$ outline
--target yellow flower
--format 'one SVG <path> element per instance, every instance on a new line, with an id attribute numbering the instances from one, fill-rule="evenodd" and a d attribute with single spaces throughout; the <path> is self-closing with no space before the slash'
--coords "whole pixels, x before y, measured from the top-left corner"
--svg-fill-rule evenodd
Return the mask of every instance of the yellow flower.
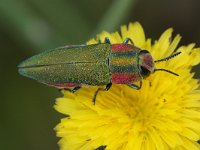
<path id="1" fill-rule="evenodd" d="M 172 37 L 172 28 L 166 30 L 161 36 L 158 41 L 151 43 L 151 39 L 146 39 L 143 29 L 140 24 L 136 23 L 130 23 L 129 26 L 121 26 L 121 35 L 117 32 L 113 33 L 103 32 L 96 37 L 102 41 L 109 36 L 111 43 L 121 43 L 127 37 L 131 38 L 137 47 L 148 50 L 152 55 L 155 60 L 167 57 L 175 51 L 179 51 L 183 52 L 179 56 L 164 62 L 156 63 L 156 67 L 168 69 L 179 74 L 179 77 L 165 72 L 157 72 L 152 74 L 147 78 L 142 81 L 144 86 L 139 90 L 135 90 L 125 85 L 113 85 L 109 91 L 102 91 L 97 95 L 96 104 L 93 105 L 92 100 L 94 93 L 98 87 L 94 87 L 82 88 L 74 94 L 64 90 L 64 96 L 56 101 L 55 109 L 66 116 L 55 128 L 58 137 L 62 137 L 59 143 L 61 150 L 92 150 L 96 149 L 115 150 L 199 150 L 200 146 L 197 142 L 200 138 L 200 93 L 198 80 L 193 78 L 194 74 L 191 71 L 192 67 L 200 62 L 200 48 L 194 48 L 195 44 L 192 44 L 176 48 L 181 38 L 178 34 L 173 40 Z M 87 44 L 96 44 L 98 40 L 92 39 Z"/>

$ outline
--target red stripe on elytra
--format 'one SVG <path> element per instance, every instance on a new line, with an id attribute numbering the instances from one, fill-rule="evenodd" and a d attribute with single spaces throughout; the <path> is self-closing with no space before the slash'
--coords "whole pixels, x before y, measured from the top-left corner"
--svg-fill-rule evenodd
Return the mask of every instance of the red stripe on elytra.
<path id="1" fill-rule="evenodd" d="M 134 49 L 134 46 L 133 45 L 125 44 L 113 44 L 112 47 L 112 51 L 115 52 L 122 52 L 132 50 Z"/>
<path id="2" fill-rule="evenodd" d="M 131 84 L 135 81 L 138 81 L 138 77 L 134 74 L 122 73 L 113 73 L 112 76 L 112 83 L 115 84 Z"/>
<path id="3" fill-rule="evenodd" d="M 63 88 L 66 87 L 74 87 L 78 85 L 77 83 L 63 83 L 61 84 L 57 83 L 59 84 L 55 83 L 48 83 L 48 85 L 59 87 Z"/>

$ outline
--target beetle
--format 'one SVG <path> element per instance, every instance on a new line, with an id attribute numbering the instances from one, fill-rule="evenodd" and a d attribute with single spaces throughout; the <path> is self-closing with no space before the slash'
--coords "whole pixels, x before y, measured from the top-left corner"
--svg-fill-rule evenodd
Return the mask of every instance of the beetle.
<path id="1" fill-rule="evenodd" d="M 93 101 L 95 104 L 96 97 L 99 91 L 108 91 L 112 84 L 125 84 L 134 89 L 139 90 L 142 86 L 142 79 L 148 76 L 152 73 L 156 71 L 165 71 L 174 75 L 178 76 L 179 75 L 169 70 L 163 69 L 159 69 L 155 68 L 155 63 L 162 61 L 165 61 L 176 56 L 182 52 L 175 53 L 165 58 L 158 60 L 154 61 L 152 56 L 147 50 L 143 50 L 135 46 L 130 38 L 126 38 L 123 43 L 115 44 L 111 44 L 109 38 L 105 38 L 105 42 L 103 43 L 88 45 L 74 45 L 61 47 L 38 54 L 27 59 L 18 65 L 19 73 L 24 76 L 34 79 L 42 83 L 62 89 L 71 90 L 69 91 L 74 92 L 81 88 L 84 85 L 96 86 L 100 86 L 105 85 L 105 88 L 98 88 L 94 94 Z M 139 85 L 136 85 L 135 82 L 139 82 Z"/>

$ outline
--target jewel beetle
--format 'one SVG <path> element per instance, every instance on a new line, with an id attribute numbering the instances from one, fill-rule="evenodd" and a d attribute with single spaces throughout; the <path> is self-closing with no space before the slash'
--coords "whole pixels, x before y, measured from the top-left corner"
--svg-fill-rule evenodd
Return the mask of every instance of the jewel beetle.
<path id="1" fill-rule="evenodd" d="M 162 61 L 165 61 L 176 56 L 182 52 L 175 53 L 165 58 L 158 60 L 154 61 L 152 56 L 147 50 L 143 50 L 135 46 L 130 38 L 126 38 L 123 43 L 115 44 L 111 44 L 109 38 L 105 38 L 105 42 L 97 44 L 89 45 L 74 45 L 61 47 L 38 54 L 27 59 L 18 65 L 19 73 L 24 76 L 34 79 L 42 83 L 59 88 L 63 88 L 71 91 L 72 92 L 76 91 L 84 85 L 96 86 L 100 86 L 105 85 L 105 88 L 98 88 L 94 94 L 93 101 L 95 104 L 96 97 L 99 91 L 105 91 L 109 90 L 112 84 L 126 84 L 131 88 L 139 90 L 142 86 L 142 79 L 148 76 L 152 73 L 156 71 L 165 71 L 174 75 L 178 76 L 179 75 L 169 70 L 163 69 L 159 69 L 155 68 L 155 63 Z M 135 82 L 139 82 L 139 85 L 136 85 Z"/>

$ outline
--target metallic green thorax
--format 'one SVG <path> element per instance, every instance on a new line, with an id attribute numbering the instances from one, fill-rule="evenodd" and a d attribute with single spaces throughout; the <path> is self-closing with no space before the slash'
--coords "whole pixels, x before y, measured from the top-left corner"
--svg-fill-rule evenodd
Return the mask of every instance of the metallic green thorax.
<path id="1" fill-rule="evenodd" d="M 48 51 L 45 52 L 32 57 L 26 60 L 19 65 L 19 71 L 22 75 L 38 80 L 39 82 L 48 83 L 81 83 L 91 85 L 104 85 L 110 83 L 111 79 L 108 63 L 108 58 L 111 52 L 111 44 L 94 44 L 96 45 L 78 46 L 69 46 L 58 48 L 54 50 Z"/>
<path id="2" fill-rule="evenodd" d="M 138 71 L 138 53 L 135 51 L 127 51 L 125 52 L 112 52 L 110 59 L 110 65 L 111 73 L 134 73 Z"/>
<path id="3" fill-rule="evenodd" d="M 112 83 L 119 84 L 132 84 L 133 82 L 140 81 L 141 79 L 141 77 L 139 69 L 139 53 L 140 49 L 132 45 L 124 44 L 125 45 L 116 44 L 114 45 L 112 45 L 112 52 L 110 58 L 110 68 L 112 75 Z"/>

